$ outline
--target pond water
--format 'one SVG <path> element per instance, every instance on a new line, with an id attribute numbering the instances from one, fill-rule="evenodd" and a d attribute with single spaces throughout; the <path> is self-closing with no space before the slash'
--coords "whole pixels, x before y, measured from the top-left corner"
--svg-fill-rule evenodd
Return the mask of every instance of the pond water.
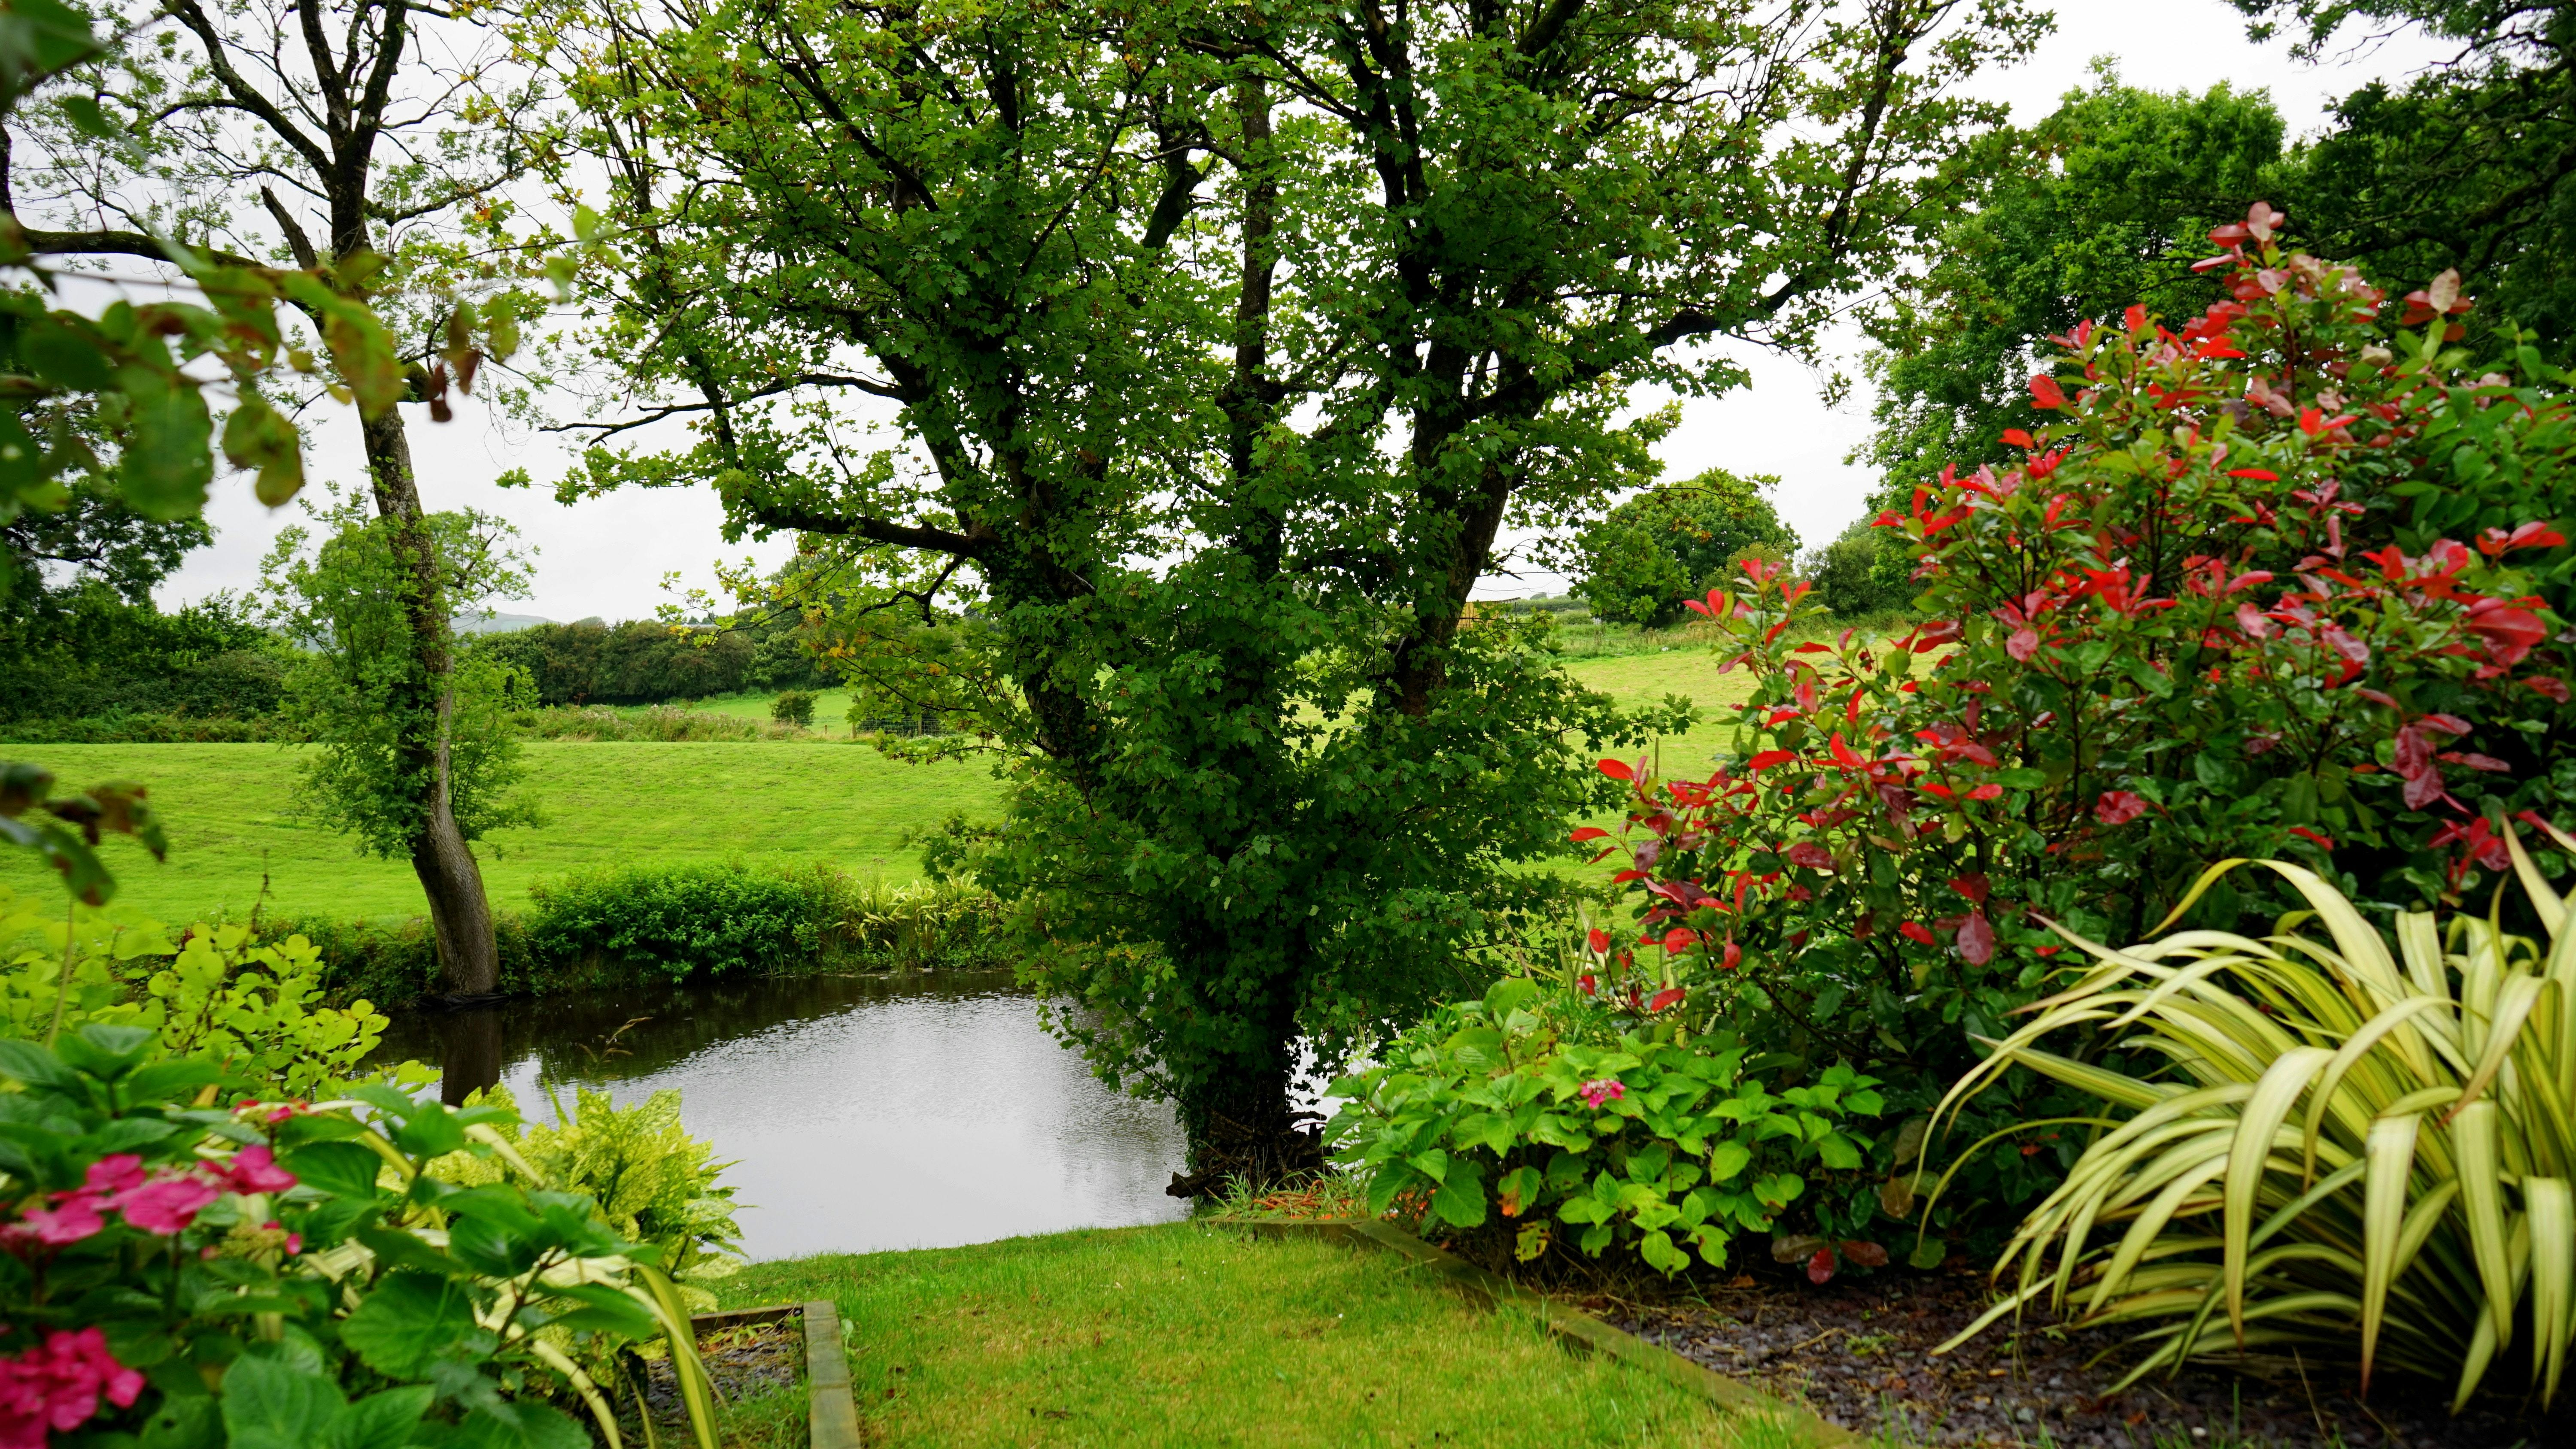
<path id="1" fill-rule="evenodd" d="M 622 1106 L 666 1087 L 680 1089 L 685 1126 L 738 1165 L 729 1170 L 748 1257 L 950 1246 L 1036 1232 L 1178 1220 L 1189 1207 L 1162 1190 L 1183 1164 L 1185 1142 L 1168 1106 L 1114 1093 L 1039 1025 L 1036 1000 L 1014 989 L 1008 972 L 951 972 L 887 977 L 822 976 L 715 987 L 636 988 L 513 1002 L 481 1011 L 398 1017 L 377 1055 L 441 1065 L 451 1098 L 478 1083 L 506 1083 L 532 1118 L 550 1118 L 543 1088 L 554 1084 L 569 1108 L 573 1085 L 607 1089 Z"/>

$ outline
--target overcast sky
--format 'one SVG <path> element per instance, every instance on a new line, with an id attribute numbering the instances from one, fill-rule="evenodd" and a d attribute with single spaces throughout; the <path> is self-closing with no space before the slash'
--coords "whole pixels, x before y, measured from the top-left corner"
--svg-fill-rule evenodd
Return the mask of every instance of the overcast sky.
<path id="1" fill-rule="evenodd" d="M 449 425 L 431 425 L 417 408 L 411 432 L 426 504 L 433 509 L 472 507 L 512 520 L 537 552 L 534 595 L 504 608 L 560 620 L 644 617 L 672 598 L 662 580 L 675 572 L 687 586 L 712 587 L 715 560 L 751 555 L 768 564 L 786 556 L 787 540 L 729 549 L 720 540 L 721 509 L 704 488 L 623 494 L 568 507 L 554 503 L 548 485 L 565 471 L 568 457 L 553 438 L 500 422 L 469 400 Z M 2111 56 L 2127 82 L 2159 89 L 2201 89 L 2220 81 L 2269 91 L 2295 137 L 2321 128 L 2329 101 L 2375 77 L 2408 75 L 2436 53 L 2411 35 L 2335 65 L 2309 67 L 2290 60 L 2285 41 L 2258 47 L 2246 41 L 2242 17 L 2221 0 L 2068 0 L 2058 7 L 2058 27 L 2029 64 L 1987 75 L 1978 89 L 2012 104 L 2016 123 L 2033 122 L 2084 79 L 2092 57 Z M 1870 479 L 1841 460 L 1867 432 L 1869 398 L 1864 388 L 1831 410 L 1821 403 L 1821 379 L 1802 365 L 1750 350 L 1751 388 L 1686 405 L 1683 424 L 1661 448 L 1669 477 L 1684 477 L 1711 466 L 1781 476 L 1781 514 L 1812 545 L 1829 539 L 1861 512 Z M 272 513 L 253 500 L 246 476 L 221 479 L 206 515 L 217 529 L 216 546 L 193 555 L 160 592 L 165 606 L 251 585 L 278 528 L 301 517 L 294 506 Z M 354 423 L 340 417 L 315 430 L 308 454 L 312 478 L 348 482 L 360 477 Z M 1563 589 L 1563 578 L 1533 573 L 1484 581 L 1478 593 L 1494 597 Z M 494 487 L 495 477 L 524 467 L 542 486 L 516 491 Z M 1857 357 L 1845 355 L 1835 365 L 1858 379 Z"/>

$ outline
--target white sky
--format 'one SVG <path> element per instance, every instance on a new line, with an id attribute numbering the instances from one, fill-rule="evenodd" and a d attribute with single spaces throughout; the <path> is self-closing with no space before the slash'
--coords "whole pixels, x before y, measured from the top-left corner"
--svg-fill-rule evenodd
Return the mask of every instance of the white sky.
<path id="1" fill-rule="evenodd" d="M 556 619 L 644 617 L 672 598 L 661 581 L 676 572 L 686 586 L 712 587 L 714 560 L 752 554 L 766 564 L 785 558 L 789 540 L 728 549 L 720 539 L 721 509 L 708 489 L 630 492 L 567 507 L 554 503 L 549 485 L 566 470 L 569 455 L 553 438 L 500 422 L 468 400 L 450 424 L 434 425 L 415 407 L 410 431 L 426 505 L 434 509 L 475 508 L 510 519 L 538 553 L 533 598 L 501 607 Z M 2402 77 L 2434 57 L 2434 48 L 2411 35 L 2340 64 L 2310 67 L 2290 61 L 2284 41 L 2257 48 L 2245 39 L 2243 18 L 2221 0 L 2067 0 L 2058 6 L 2058 27 L 2029 64 L 1985 76 L 1978 89 L 2012 104 L 2015 122 L 2028 123 L 2047 113 L 2065 91 L 2084 85 L 2090 58 L 2111 55 L 2129 84 L 2198 91 L 2221 80 L 2269 90 L 2295 137 L 2322 127 L 2328 102 L 2377 76 Z M 1712 467 L 1781 476 L 1781 513 L 1810 545 L 1828 540 L 1860 512 L 1871 479 L 1842 460 L 1866 434 L 1870 400 L 1864 387 L 1835 409 L 1822 405 L 1820 379 L 1803 365 L 1758 352 L 1747 356 L 1754 385 L 1727 396 L 1687 403 L 1683 423 L 1660 450 L 1670 478 Z M 206 515 L 218 531 L 215 545 L 192 556 L 159 592 L 165 606 L 257 583 L 257 565 L 279 527 L 301 517 L 296 507 L 272 513 L 253 500 L 246 476 L 221 479 Z M 355 423 L 343 416 L 313 431 L 307 466 L 316 482 L 361 477 Z M 1477 592 L 1494 597 L 1564 589 L 1562 577 L 1530 573 L 1486 580 Z M 513 467 L 528 469 L 538 488 L 501 490 L 491 480 Z M 1858 381 L 1857 353 L 1847 350 L 1835 363 Z"/>

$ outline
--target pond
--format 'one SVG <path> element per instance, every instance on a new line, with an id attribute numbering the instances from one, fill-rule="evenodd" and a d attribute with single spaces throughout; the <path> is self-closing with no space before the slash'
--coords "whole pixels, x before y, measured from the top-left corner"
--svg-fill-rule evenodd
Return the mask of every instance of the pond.
<path id="1" fill-rule="evenodd" d="M 1178 1220 L 1190 1209 L 1162 1191 L 1184 1162 L 1184 1141 L 1169 1106 L 1120 1095 L 1094 1079 L 1081 1059 L 1041 1029 L 1035 999 L 1014 989 L 1009 972 L 950 972 L 893 976 L 820 976 L 713 987 L 643 987 L 506 1003 L 483 1011 L 398 1017 L 378 1055 L 385 1060 L 416 1058 L 447 1070 L 449 1091 L 496 1079 L 510 1088 L 531 1118 L 551 1118 L 543 1089 L 554 1084 L 569 1107 L 573 1085 L 607 1089 L 622 1106 L 665 1087 L 681 1090 L 683 1122 L 730 1161 L 746 1255 L 754 1259 L 965 1244 L 1030 1233 Z"/>

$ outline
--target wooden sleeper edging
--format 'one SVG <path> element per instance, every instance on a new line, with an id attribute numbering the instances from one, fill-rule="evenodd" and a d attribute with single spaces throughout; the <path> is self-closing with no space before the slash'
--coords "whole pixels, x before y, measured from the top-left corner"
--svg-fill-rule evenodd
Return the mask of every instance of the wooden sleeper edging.
<path id="1" fill-rule="evenodd" d="M 1388 1222 L 1364 1220 L 1239 1220 L 1230 1225 L 1247 1228 L 1256 1236 L 1322 1236 L 1393 1251 L 1439 1279 L 1499 1307 L 1510 1306 L 1533 1314 L 1548 1332 L 1693 1392 L 1727 1412 L 1772 1419 L 1813 1449 L 1839 1449 L 1864 1443 L 1850 1431 L 1825 1420 L 1814 1411 L 1718 1373 L 1679 1354 L 1562 1305 L 1432 1245 Z"/>
<path id="2" fill-rule="evenodd" d="M 701 1332 L 713 1329 L 798 1318 L 803 1333 L 809 1394 L 809 1428 L 811 1449 L 863 1449 L 848 1362 L 842 1343 L 836 1304 L 817 1299 L 798 1305 L 773 1305 L 692 1316 L 692 1331 Z"/>

